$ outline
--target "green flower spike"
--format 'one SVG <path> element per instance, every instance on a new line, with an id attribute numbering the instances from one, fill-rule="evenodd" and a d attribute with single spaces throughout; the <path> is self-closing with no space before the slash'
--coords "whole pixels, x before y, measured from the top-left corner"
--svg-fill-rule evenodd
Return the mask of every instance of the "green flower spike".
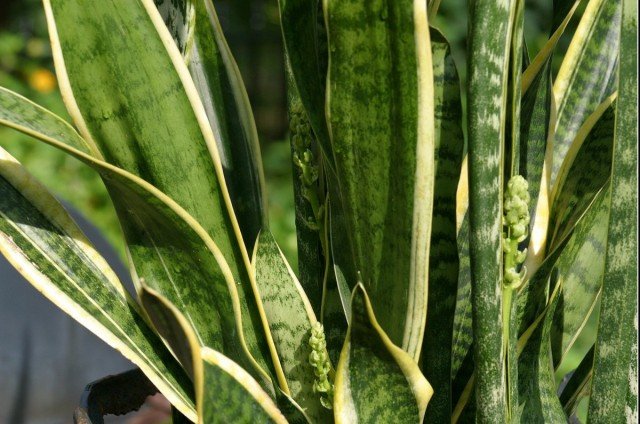
<path id="1" fill-rule="evenodd" d="M 302 183 L 302 195 L 308 201 L 312 208 L 314 216 L 309 218 L 307 223 L 311 229 L 319 230 L 319 226 L 323 218 L 323 209 L 318 196 L 318 186 L 319 170 L 316 159 L 311 149 L 311 145 L 312 131 L 304 110 L 300 102 L 296 102 L 292 107 L 290 113 L 290 130 L 293 148 L 293 162 L 299 171 L 299 177 Z"/>
<path id="2" fill-rule="evenodd" d="M 312 328 L 309 344 L 313 350 L 309 357 L 309 362 L 314 368 L 314 373 L 316 378 L 313 386 L 314 392 L 321 394 L 320 401 L 323 407 L 328 409 L 332 409 L 334 386 L 329 380 L 330 364 L 326 348 L 326 343 L 323 325 L 317 321 Z"/>
<path id="3" fill-rule="evenodd" d="M 530 220 L 529 211 L 529 207 L 530 197 L 528 191 L 528 183 L 522 176 L 516 175 L 509 180 L 505 194 L 503 224 L 505 231 L 503 235 L 504 269 L 504 284 L 512 288 L 516 288 L 520 286 L 526 274 L 526 268 L 522 268 L 521 272 L 517 272 L 516 268 L 525 261 L 527 250 L 518 251 L 518 244 L 527 238 Z"/>

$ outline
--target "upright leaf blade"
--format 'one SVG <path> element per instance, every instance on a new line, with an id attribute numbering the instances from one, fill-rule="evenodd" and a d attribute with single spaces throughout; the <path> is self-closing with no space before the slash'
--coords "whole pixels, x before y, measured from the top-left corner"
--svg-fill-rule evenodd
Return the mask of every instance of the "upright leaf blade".
<path id="1" fill-rule="evenodd" d="M 268 321 L 273 335 L 275 345 L 283 364 L 283 369 L 287 382 L 288 393 L 314 422 L 320 422 L 324 412 L 319 395 L 314 392 L 313 387 L 315 378 L 313 368 L 308 362 L 312 349 L 309 342 L 312 327 L 317 321 L 311 305 L 298 281 L 272 235 L 268 230 L 260 233 L 254 251 L 252 263 Z"/>
<path id="2" fill-rule="evenodd" d="M 406 352 L 394 345 L 379 325 L 374 315 L 372 304 L 360 283 L 354 290 L 351 303 L 352 317 L 336 372 L 334 410 L 336 423 L 345 424 L 354 422 L 365 423 L 392 422 L 413 423 L 421 423 L 429 400 L 433 394 L 433 390 L 417 365 Z"/>
<path id="3" fill-rule="evenodd" d="M 551 181 L 554 181 L 566 154 L 578 130 L 586 119 L 604 99 L 614 91 L 615 69 L 618 60 L 621 0 L 590 0 L 564 59 L 554 85 L 554 92 L 558 107 L 557 123 L 554 141 L 554 148 Z"/>
<path id="4" fill-rule="evenodd" d="M 435 96 L 434 100 L 435 114 L 435 156 L 436 160 L 434 194 L 433 227 L 431 238 L 428 313 L 422 352 L 422 368 L 433 386 L 438 388 L 430 402 L 425 419 L 431 422 L 437 422 L 449 420 L 451 413 L 451 398 L 452 362 L 451 353 L 458 280 L 458 254 L 456 242 L 456 194 L 458 182 L 460 176 L 464 138 L 462 130 L 462 112 L 460 96 L 460 82 L 448 41 L 439 31 L 431 27 L 431 37 Z"/>
<path id="5" fill-rule="evenodd" d="M 333 170 L 334 158 L 325 113 L 325 89 L 327 77 L 327 36 L 319 0 L 278 0 L 281 26 L 286 54 L 295 86 L 321 149 L 328 168 Z"/>
<path id="6" fill-rule="evenodd" d="M 637 129 L 637 2 L 624 0 L 622 23 L 620 29 L 620 63 L 618 79 L 619 98 L 616 116 L 611 184 L 612 190 L 603 290 L 597 341 L 595 350 L 594 371 L 588 417 L 593 422 L 613 421 L 618 422 L 630 422 L 637 413 L 627 406 L 627 397 L 632 385 L 638 382 L 630 382 L 630 364 L 632 341 L 638 334 L 634 332 L 636 312 L 634 302 L 637 298 L 637 204 L 638 200 L 637 185 L 638 136 Z"/>
<path id="7" fill-rule="evenodd" d="M 273 348 L 255 282 L 248 272 L 249 260 L 230 201 L 216 144 L 206 113 L 182 57 L 155 6 L 151 0 L 122 1 L 110 0 L 91 4 L 85 0 L 67 0 L 52 2 L 45 0 L 45 6 L 56 67 L 63 96 L 71 115 L 84 138 L 97 144 L 107 161 L 142 178 L 172 198 L 193 217 L 217 243 L 235 281 L 243 315 L 243 332 L 251 354 L 264 369 L 274 369 L 275 376 L 282 377 L 279 361 Z M 114 196 L 114 204 L 122 221 L 126 238 L 136 240 L 144 230 L 128 212 L 126 203 Z M 149 266 L 144 255 L 137 256 L 136 249 L 130 249 L 135 267 Z M 176 169 L 181 172 L 176 179 Z M 114 25 L 120 32 L 113 32 Z"/>
<path id="8" fill-rule="evenodd" d="M 515 1 L 496 2 L 488 0 L 480 0 L 470 3 L 471 15 L 468 102 L 468 120 L 470 245 L 472 288 L 474 350 L 474 360 L 476 368 L 476 388 L 477 418 L 480 423 L 507 421 L 506 392 L 502 326 L 502 300 L 500 295 L 502 287 L 502 194 L 503 178 L 502 171 L 506 125 L 507 89 L 510 37 L 513 17 L 515 12 Z"/>
<path id="9" fill-rule="evenodd" d="M 122 286 L 104 260 L 94 249 L 62 207 L 51 194 L 25 171 L 19 163 L 0 148 L 0 251 L 34 287 L 60 308 L 141 368 L 144 373 L 173 404 L 184 414 L 194 420 L 195 414 L 190 381 L 139 313 L 138 306 Z"/>
<path id="10" fill-rule="evenodd" d="M 560 423 L 565 421 L 565 415 L 556 393 L 555 379 L 550 352 L 550 333 L 552 326 L 553 316 L 558 303 L 559 296 L 550 296 L 550 303 L 542 322 L 530 337 L 519 359 L 519 380 L 518 387 L 520 391 L 519 396 L 523 405 L 521 420 L 525 423 Z M 561 286 L 555 288 L 561 289 Z"/>
<path id="11" fill-rule="evenodd" d="M 426 315 L 428 263 L 434 176 L 433 83 L 431 53 L 425 2 L 420 0 L 404 0 L 392 2 L 377 0 L 370 2 L 326 0 L 324 4 L 329 46 L 329 66 L 326 111 L 346 226 L 353 250 L 340 255 L 353 254 L 354 267 L 368 291 L 381 324 L 391 339 L 417 359 L 421 349 Z"/>
<path id="12" fill-rule="evenodd" d="M 192 0 L 187 3 L 193 3 L 195 18 L 188 21 L 187 28 L 193 32 L 191 45 L 185 52 L 185 57 L 189 70 L 204 106 L 216 143 L 234 213 L 238 221 L 245 245 L 249 251 L 254 244 L 258 233 L 266 224 L 266 199 L 264 191 L 264 178 L 258 136 L 249 101 L 238 67 L 227 44 L 214 7 L 211 0 Z"/>

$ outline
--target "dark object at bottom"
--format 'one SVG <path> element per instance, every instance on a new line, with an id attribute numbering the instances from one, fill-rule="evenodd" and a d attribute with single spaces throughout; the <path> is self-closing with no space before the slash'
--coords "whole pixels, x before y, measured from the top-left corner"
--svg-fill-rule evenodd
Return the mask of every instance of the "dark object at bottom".
<path id="1" fill-rule="evenodd" d="M 138 368 L 120 374 L 108 376 L 88 384 L 83 392 L 80 403 L 74 413 L 74 424 L 104 424 L 104 415 L 123 415 L 137 410 L 144 404 L 147 397 L 155 394 L 159 391 Z M 189 421 L 173 407 L 173 423 L 189 423 Z"/>

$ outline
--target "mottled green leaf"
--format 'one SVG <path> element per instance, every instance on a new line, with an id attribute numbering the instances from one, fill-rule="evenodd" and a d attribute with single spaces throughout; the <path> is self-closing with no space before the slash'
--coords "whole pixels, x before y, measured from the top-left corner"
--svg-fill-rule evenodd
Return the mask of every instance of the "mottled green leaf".
<path id="1" fill-rule="evenodd" d="M 608 102 L 601 105 L 606 107 L 603 113 L 596 112 L 591 118 L 598 120 L 589 130 L 582 128 L 580 136 L 576 138 L 576 143 L 569 152 L 568 159 L 558 175 L 557 185 L 552 193 L 551 216 L 550 215 L 548 242 L 550 249 L 554 247 L 575 224 L 576 220 L 582 216 L 596 194 L 608 180 L 611 172 L 611 165 L 613 142 L 613 129 L 615 117 L 615 103 Z M 582 133 L 588 133 L 584 137 Z M 579 143 L 580 139 L 585 141 Z"/>
<path id="2" fill-rule="evenodd" d="M 324 160 L 328 168 L 333 169 L 334 158 L 325 116 L 325 89 L 327 77 L 327 38 L 321 6 L 321 2 L 317 0 L 278 0 L 280 15 L 280 21 L 287 59 L 295 86 L 319 145 L 322 150 Z"/>
<path id="3" fill-rule="evenodd" d="M 231 422 L 244 423 L 271 423 L 286 424 L 287 421 L 267 393 L 263 391 L 259 384 L 241 367 L 225 356 L 220 353 L 205 347 L 201 352 L 202 364 L 202 373 L 197 373 L 202 376 L 196 378 L 196 390 L 198 402 L 198 411 L 199 421 L 203 424 L 211 424 L 215 423 L 226 424 Z"/>
<path id="4" fill-rule="evenodd" d="M 610 82 L 614 80 L 619 48 L 620 20 L 621 0 L 590 0 L 565 56 L 554 84 L 554 92 L 557 102 L 557 122 L 554 140 L 554 148 L 551 181 L 554 181 L 570 146 L 587 117 L 592 114 L 598 105 L 616 89 Z"/>
<path id="5" fill-rule="evenodd" d="M 382 326 L 392 340 L 417 360 L 422 346 L 427 307 L 427 282 L 434 176 L 434 145 L 433 82 L 431 53 L 425 1 L 416 0 L 382 1 L 330 0 L 324 2 L 329 46 L 329 64 L 326 111 L 347 233 L 351 240 L 352 250 L 332 253 L 350 256 L 361 281 L 368 290 Z"/>
<path id="6" fill-rule="evenodd" d="M 246 248 L 251 249 L 260 230 L 266 221 L 266 211 L 264 191 L 264 181 L 258 136 L 246 90 L 236 63 L 227 44 L 211 0 L 154 0 L 187 65 L 205 110 L 214 135 L 234 213 L 238 221 Z"/>
<path id="7" fill-rule="evenodd" d="M 457 234 L 457 249 L 459 261 L 457 290 L 452 343 L 452 354 L 451 377 L 456 379 L 465 358 L 468 354 L 473 342 L 472 315 L 471 290 L 471 278 L 469 248 L 469 223 L 468 214 L 465 214 L 461 225 Z"/>
<path id="8" fill-rule="evenodd" d="M 107 161 L 143 179 L 165 193 L 190 214 L 216 243 L 236 284 L 241 312 L 244 338 L 252 355 L 263 369 L 274 370 L 272 374 L 281 376 L 259 299 L 255 292 L 255 283 L 248 272 L 249 260 L 230 201 L 214 136 L 204 108 L 182 57 L 152 0 L 123 1 L 109 0 L 89 4 L 86 0 L 66 0 L 51 2 L 47 0 L 45 6 L 56 68 L 63 97 L 70 114 L 83 137 L 95 143 Z M 121 198 L 110 188 L 137 274 L 142 277 L 142 269 L 158 278 L 167 268 L 158 260 L 150 261 L 149 251 L 161 245 L 149 237 L 145 222 L 131 216 L 128 199 Z M 183 291 L 194 285 L 186 259 L 170 255 L 176 267 L 177 286 Z M 178 233 L 170 237 L 159 228 L 154 232 L 164 243 L 188 237 Z M 181 304 L 168 295 L 172 282 L 163 277 L 154 287 L 166 286 L 163 292 L 176 306 Z M 221 320 L 233 320 L 228 314 L 220 313 Z M 191 267 L 204 267 L 204 261 Z M 231 305 L 220 297 L 219 302 Z M 198 311 L 208 319 L 210 315 Z M 233 334 L 228 328 L 224 334 Z"/>
<path id="9" fill-rule="evenodd" d="M 265 422 L 288 423 L 269 396 L 252 377 L 249 373 L 229 358 L 214 350 L 207 347 L 201 347 L 196 334 L 185 316 L 167 299 L 157 292 L 142 287 L 142 296 L 153 312 L 162 316 L 162 321 L 170 326 L 165 329 L 177 348 L 175 351 L 194 375 L 198 423 L 202 424 L 240 422 Z"/>
<path id="10" fill-rule="evenodd" d="M 0 251 L 33 286 L 56 305 L 141 368 L 144 373 L 173 404 L 193 420 L 195 414 L 190 381 L 139 313 L 139 307 L 127 292 L 104 260 L 94 249 L 67 213 L 49 192 L 26 172 L 23 167 L 4 150 L 0 149 L 0 237 Z"/>
<path id="11" fill-rule="evenodd" d="M 537 204 L 536 200 L 541 195 L 547 196 L 546 188 L 541 189 L 543 182 L 543 171 L 546 152 L 549 138 L 549 134 L 552 130 L 552 101 L 551 60 L 547 60 L 541 70 L 533 81 L 528 91 L 523 94 L 521 111 L 520 136 L 519 174 L 525 178 L 529 185 L 529 193 L 531 198 L 530 211 L 531 223 L 535 222 Z"/>
<path id="12" fill-rule="evenodd" d="M 620 65 L 618 79 L 619 97 L 616 116 L 611 185 L 611 202 L 601 306 L 588 417 L 591 422 L 637 422 L 637 407 L 628 407 L 628 398 L 637 397 L 637 380 L 630 380 L 634 377 L 630 371 L 631 363 L 637 359 L 631 356 L 632 340 L 637 337 L 637 315 L 636 311 L 638 262 L 637 225 L 638 213 L 637 170 L 638 156 L 637 87 L 638 83 L 637 72 L 637 2 L 624 0 L 620 33 Z"/>
<path id="13" fill-rule="evenodd" d="M 422 351 L 422 370 L 433 386 L 438 388 L 429 404 L 425 419 L 430 422 L 448 421 L 451 413 L 451 382 L 452 378 L 451 361 L 451 351 L 458 278 L 458 258 L 456 240 L 456 192 L 461 170 L 462 154 L 464 139 L 462 128 L 462 112 L 460 96 L 460 82 L 448 41 L 438 30 L 431 28 L 431 36 L 434 82 L 435 134 L 435 174 L 433 219 L 433 228 L 431 237 L 429 289 L 427 322 Z"/>
<path id="14" fill-rule="evenodd" d="M 431 386 L 422 374 L 418 366 L 406 352 L 395 346 L 377 322 L 372 305 L 362 285 L 358 284 L 354 290 L 351 303 L 352 317 L 336 371 L 334 407 L 335 420 L 337 424 L 360 423 L 421 423 L 428 403 L 433 393 Z"/>
<path id="15" fill-rule="evenodd" d="M 469 3 L 471 22 L 469 42 L 468 121 L 470 256 L 471 261 L 474 356 L 476 371 L 476 389 L 477 419 L 481 422 L 506 422 L 508 413 L 505 361 L 502 328 L 502 300 L 500 294 L 502 287 L 502 188 L 504 181 L 502 168 L 506 127 L 506 119 L 510 37 L 516 5 L 515 1 L 496 2 L 489 0 L 480 0 Z"/>
<path id="16" fill-rule="evenodd" d="M 70 126 L 62 135 L 62 142 L 45 135 L 46 128 L 41 131 L 40 125 L 57 118 L 38 106 L 14 95 L 14 99 L 25 112 L 25 116 L 43 115 L 43 119 L 31 119 L 27 128 L 12 121 L 0 122 L 60 149 L 86 163 L 100 174 L 113 197 L 119 199 L 127 208 L 119 212 L 125 214 L 123 221 L 128 239 L 130 254 L 139 259 L 135 277 L 160 292 L 181 309 L 197 333 L 201 344 L 216 347 L 244 365 L 258 376 L 266 387 L 271 387 L 271 379 L 259 365 L 247 354 L 246 347 L 247 342 L 241 329 L 242 319 L 247 320 L 239 300 L 237 285 L 220 250 L 198 223 L 172 200 L 147 183 L 121 169 L 105 163 L 67 145 L 65 141 L 77 135 Z"/>
<path id="17" fill-rule="evenodd" d="M 520 422 L 525 423 L 560 423 L 565 422 L 564 412 L 556 394 L 556 388 L 550 348 L 550 333 L 555 309 L 558 303 L 559 296 L 550 296 L 549 304 L 541 324 L 533 332 L 519 357 L 518 376 L 519 399 L 523 406 Z M 555 290 L 562 290 L 562 284 L 558 282 Z"/>
<path id="18" fill-rule="evenodd" d="M 609 215 L 610 190 L 605 186 L 604 198 L 591 206 L 574 230 L 570 240 L 564 248 L 557 262 L 556 267 L 563 286 L 563 290 L 552 328 L 552 350 L 555 369 L 560 365 L 582 331 L 595 307 L 600 296 L 604 269 L 604 261 L 607 239 L 607 226 Z"/>
<path id="19" fill-rule="evenodd" d="M 287 384 L 286 391 L 314 422 L 321 422 L 324 409 L 320 403 L 320 396 L 314 392 L 313 385 L 315 378 L 313 367 L 308 362 L 312 349 L 309 342 L 312 327 L 317 321 L 311 305 L 298 281 L 270 232 L 266 230 L 259 234 L 254 250 L 252 262 L 257 283 L 278 355 L 282 362 Z"/>
<path id="20" fill-rule="evenodd" d="M 165 298 L 161 294 L 149 287 L 143 284 L 139 292 L 140 301 L 145 311 L 150 318 L 156 331 L 165 341 L 187 373 L 192 380 L 194 379 L 193 350 L 190 342 L 184 332 L 183 326 L 174 312 L 176 308 Z M 196 346 L 198 346 L 197 335 L 193 332 L 196 339 Z"/>

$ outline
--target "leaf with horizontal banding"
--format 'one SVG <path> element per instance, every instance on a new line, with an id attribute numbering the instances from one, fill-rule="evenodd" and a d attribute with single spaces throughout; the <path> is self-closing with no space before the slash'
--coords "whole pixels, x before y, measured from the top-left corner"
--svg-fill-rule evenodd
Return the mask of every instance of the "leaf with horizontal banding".
<path id="1" fill-rule="evenodd" d="M 552 344 L 552 351 L 555 370 L 559 367 L 585 326 L 600 297 L 604 268 L 605 249 L 607 242 L 607 224 L 609 217 L 609 210 L 610 192 L 609 187 L 605 187 L 602 200 L 593 204 L 574 230 L 570 241 L 565 247 L 557 262 L 556 267 L 563 284 L 563 293 L 554 319 L 551 336 Z"/>
<path id="2" fill-rule="evenodd" d="M 472 285 L 474 356 L 476 371 L 476 382 L 475 391 L 478 421 L 506 421 L 507 405 L 505 357 L 503 353 L 502 314 L 502 302 L 500 294 L 502 287 L 502 188 L 504 181 L 502 173 L 506 124 L 506 116 L 510 37 L 516 4 L 514 0 L 497 2 L 490 0 L 478 0 L 469 4 L 469 12 L 472 17 L 469 35 L 468 126 L 470 249 Z"/>
<path id="3" fill-rule="evenodd" d="M 433 226 L 431 238 L 428 313 L 422 352 L 422 370 L 429 378 L 431 384 L 437 388 L 426 412 L 425 421 L 438 422 L 449 420 L 451 409 L 451 351 L 458 278 L 458 258 L 456 242 L 456 192 L 460 175 L 464 140 L 462 129 L 462 111 L 460 95 L 460 82 L 448 41 L 438 30 L 431 28 L 431 39 L 434 81 L 435 137 L 435 168 Z"/>
<path id="4" fill-rule="evenodd" d="M 618 59 L 621 0 L 591 0 L 584 13 L 564 59 L 554 84 L 554 92 L 557 102 L 557 124 L 554 139 L 554 148 L 551 181 L 554 181 L 566 154 L 578 131 L 587 117 L 592 114 L 598 105 L 616 89 L 609 83 L 615 79 L 615 70 Z"/>
<path id="5" fill-rule="evenodd" d="M 324 6 L 329 48 L 329 62 L 326 111 L 347 234 L 351 241 L 352 251 L 333 251 L 335 263 L 341 263 L 337 255 L 353 254 L 353 266 L 368 291 L 380 322 L 391 339 L 417 360 L 421 349 L 426 315 L 429 244 L 433 200 L 434 164 L 433 82 L 431 52 L 425 2 L 420 0 L 402 0 L 391 2 L 376 0 L 367 2 L 326 0 Z"/>
<path id="6" fill-rule="evenodd" d="M 452 380 L 456 378 L 466 356 L 473 343 L 472 315 L 471 296 L 471 277 L 469 251 L 469 224 L 468 214 L 465 214 L 461 225 L 457 235 L 457 249 L 459 261 L 458 281 L 457 285 L 456 302 L 452 343 L 452 357 L 451 374 Z"/>
<path id="7" fill-rule="evenodd" d="M 519 398 L 523 407 L 520 421 L 524 423 L 558 423 L 565 422 L 565 416 L 556 393 L 556 388 L 550 352 L 550 334 L 554 313 L 558 304 L 559 296 L 550 296 L 549 304 L 542 322 L 533 332 L 519 357 L 518 366 L 518 378 Z M 562 290 L 561 282 L 557 282 L 560 286 L 555 288 Z"/>
<path id="8" fill-rule="evenodd" d="M 233 209 L 241 230 L 246 249 L 251 249 L 260 230 L 266 223 L 266 211 L 264 189 L 264 181 L 258 136 L 247 94 L 239 70 L 228 46 L 211 0 L 155 0 L 156 5 L 185 60 L 204 107 L 214 135 Z"/>
<path id="9" fill-rule="evenodd" d="M 334 158 L 325 116 L 325 89 L 327 77 L 327 36 L 319 0 L 278 0 L 281 27 L 286 55 L 294 85 L 306 112 L 307 116 L 322 152 L 325 163 L 329 169 L 333 169 Z"/>
<path id="10" fill-rule="evenodd" d="M 291 396 L 313 422 L 321 422 L 325 410 L 320 403 L 320 397 L 312 390 L 315 379 L 313 367 L 308 363 L 312 349 L 309 342 L 312 327 L 317 321 L 311 305 L 298 281 L 269 230 L 263 230 L 259 235 L 254 249 L 252 263 L 262 300 L 278 354 L 282 361 L 288 389 L 286 393 Z"/>
<path id="11" fill-rule="evenodd" d="M 5 151 L 0 148 L 0 241 L 0 251 L 34 287 L 60 308 L 140 367 L 145 374 L 171 402 L 187 416 L 194 420 L 195 414 L 190 382 L 178 364 L 172 357 L 139 313 L 137 304 L 133 301 L 102 257 L 97 253 L 67 213 L 49 192 L 26 172 L 22 166 Z"/>
<path id="12" fill-rule="evenodd" d="M 241 319 L 247 319 L 242 314 L 237 288 L 225 259 L 216 245 L 199 225 L 181 208 L 165 195 L 147 183 L 121 169 L 105 163 L 67 145 L 64 141 L 78 137 L 70 126 L 61 136 L 62 141 L 48 137 L 45 128 L 40 128 L 40 123 L 57 118 L 38 106 L 14 95 L 13 100 L 22 106 L 16 110 L 24 110 L 25 116 L 43 115 L 43 120 L 29 120 L 30 127 L 24 127 L 17 122 L 9 119 L 0 121 L 4 125 L 26 133 L 63 151 L 81 160 L 99 172 L 113 196 L 119 197 L 127 208 L 120 212 L 128 214 L 123 222 L 138 227 L 128 228 L 129 246 L 131 254 L 143 259 L 136 270 L 138 278 L 143 278 L 150 287 L 162 290 L 164 295 L 181 308 L 196 330 L 202 344 L 216 347 L 247 367 L 269 388 L 272 380 L 245 351 L 246 341 L 241 330 Z"/>
<path id="13" fill-rule="evenodd" d="M 637 88 L 638 84 L 637 63 L 637 39 L 638 33 L 637 2 L 623 0 L 620 34 L 620 63 L 618 79 L 619 98 L 616 113 L 611 182 L 611 204 L 605 260 L 605 266 L 601 305 L 588 416 L 591 422 L 637 422 L 637 406 L 628 407 L 628 401 L 637 396 L 637 380 L 632 372 L 636 358 L 631 355 L 633 347 L 632 340 L 637 337 L 637 296 L 638 248 L 637 233 L 638 206 L 637 171 L 638 155 Z"/>
<path id="14" fill-rule="evenodd" d="M 362 284 L 358 284 L 354 289 L 351 306 L 352 313 L 351 320 L 336 372 L 334 402 L 335 423 L 342 424 L 357 422 L 362 423 L 397 422 L 402 423 L 421 423 L 428 403 L 433 393 L 431 386 L 422 374 L 418 366 L 406 352 L 394 345 L 378 323 L 374 314 L 373 307 Z"/>
<path id="15" fill-rule="evenodd" d="M 613 142 L 613 129 L 615 117 L 615 105 L 608 101 L 602 105 L 603 113 L 596 112 L 591 118 L 598 120 L 590 129 L 588 122 L 576 138 L 576 144 L 570 149 L 567 161 L 558 175 L 557 185 L 552 192 L 552 198 L 548 240 L 551 249 L 575 224 L 576 218 L 581 216 L 596 194 L 608 180 L 611 172 L 611 165 Z"/>
<path id="16" fill-rule="evenodd" d="M 519 173 L 528 181 L 528 191 L 532 200 L 529 210 L 532 223 L 535 222 L 537 203 L 534 199 L 538 199 L 541 194 L 547 196 L 546 189 L 541 190 L 542 184 L 547 184 L 547 180 L 543 182 L 543 171 L 546 152 L 548 148 L 550 133 L 553 127 L 552 112 L 552 100 L 551 60 L 547 60 L 542 69 L 532 83 L 528 91 L 523 94 L 521 111 L 520 140 Z"/>
<path id="17" fill-rule="evenodd" d="M 171 302 L 156 291 L 143 286 L 141 297 L 154 313 L 162 317 L 162 322 L 166 324 L 164 334 L 169 337 L 180 359 L 194 375 L 198 424 L 240 422 L 274 422 L 283 423 L 287 422 L 269 396 L 251 376 L 248 372 L 224 355 L 212 349 L 200 345 L 197 335 L 186 318 Z"/>
<path id="18" fill-rule="evenodd" d="M 107 161 L 145 180 L 173 199 L 192 216 L 216 243 L 225 259 L 236 286 L 243 318 L 242 330 L 251 354 L 263 369 L 270 370 L 272 375 L 282 377 L 279 361 L 273 348 L 255 284 L 248 272 L 249 260 L 230 201 L 215 138 L 202 103 L 182 57 L 152 0 L 107 0 L 91 5 L 85 0 L 65 0 L 52 2 L 45 0 L 45 8 L 56 69 L 63 97 L 70 113 L 83 138 L 95 142 Z M 128 214 L 126 202 L 116 196 L 112 196 L 124 229 L 135 268 L 150 267 L 147 256 L 131 246 L 146 230 Z M 154 267 L 160 269 L 164 266 L 157 262 Z M 179 268 L 185 266 L 176 260 Z"/>

